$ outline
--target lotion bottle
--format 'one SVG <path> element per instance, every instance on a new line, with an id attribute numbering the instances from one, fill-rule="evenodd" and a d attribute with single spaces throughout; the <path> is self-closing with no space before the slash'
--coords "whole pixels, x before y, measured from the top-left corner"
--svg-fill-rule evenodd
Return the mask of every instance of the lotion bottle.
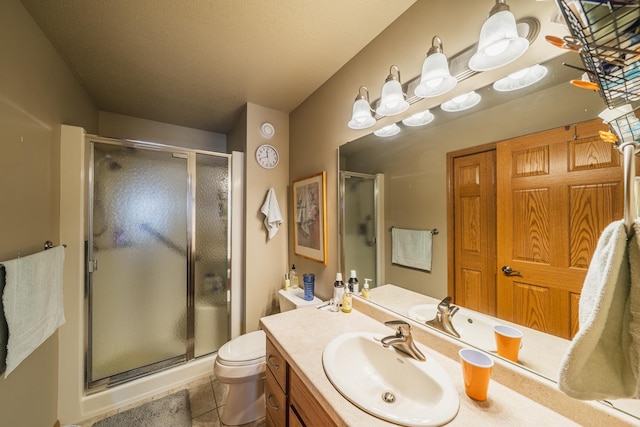
<path id="1" fill-rule="evenodd" d="M 290 282 L 289 275 L 290 274 L 286 273 L 284 275 L 284 289 L 285 291 L 289 291 L 290 289 Z"/>
<path id="2" fill-rule="evenodd" d="M 345 287 L 342 300 L 342 312 L 346 313 L 350 313 L 352 310 L 352 294 L 349 289 L 349 287 Z"/>
<path id="3" fill-rule="evenodd" d="M 337 272 L 336 276 L 336 280 L 334 283 L 334 292 L 333 297 L 334 311 L 339 311 L 342 304 L 344 293 L 345 286 L 342 280 L 342 274 Z"/>
<path id="4" fill-rule="evenodd" d="M 351 270 L 350 273 L 350 278 L 348 281 L 348 285 L 349 291 L 353 294 L 358 294 L 358 290 L 359 284 L 358 280 L 356 276 L 356 270 Z"/>
<path id="5" fill-rule="evenodd" d="M 362 297 L 365 299 L 369 299 L 370 295 L 369 282 L 371 279 L 366 279 L 365 277 L 365 281 L 362 292 Z"/>

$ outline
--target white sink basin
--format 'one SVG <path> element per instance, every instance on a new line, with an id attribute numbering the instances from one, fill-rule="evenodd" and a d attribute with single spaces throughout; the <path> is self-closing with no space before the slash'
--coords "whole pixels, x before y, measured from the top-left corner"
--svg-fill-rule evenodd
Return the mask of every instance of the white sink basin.
<path id="1" fill-rule="evenodd" d="M 496 352 L 496 347 L 493 327 L 499 323 L 490 318 L 478 313 L 460 307 L 457 313 L 455 313 L 452 319 L 453 326 L 460 335 L 460 339 L 468 344 L 487 351 Z M 431 320 L 436 316 L 437 308 L 437 304 L 422 304 L 411 307 L 408 312 L 410 318 L 419 322 L 424 323 Z"/>
<path id="2" fill-rule="evenodd" d="M 323 364 L 326 375 L 334 386 L 344 397 L 363 410 L 381 419 L 405 426 L 437 426 L 447 423 L 456 416 L 459 406 L 458 394 L 450 377 L 430 355 L 423 345 L 416 344 L 425 355 L 427 360 L 422 362 L 405 355 L 390 347 L 385 349 L 380 342 L 374 338 L 374 333 L 345 333 L 332 340 L 325 348 L 323 354 Z"/>

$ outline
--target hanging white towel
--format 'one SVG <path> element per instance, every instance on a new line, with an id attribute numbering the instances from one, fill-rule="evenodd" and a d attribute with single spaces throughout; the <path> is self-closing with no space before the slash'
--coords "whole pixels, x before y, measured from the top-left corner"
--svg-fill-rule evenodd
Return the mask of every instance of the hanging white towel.
<path id="1" fill-rule="evenodd" d="M 629 327 L 631 319 L 628 302 L 630 285 L 630 277 L 627 236 L 623 221 L 616 221 L 605 228 L 600 237 L 585 278 L 579 303 L 579 330 L 571 343 L 561 363 L 559 375 L 559 388 L 571 397 L 588 400 L 599 399 L 626 398 L 635 396 L 637 383 L 630 359 L 630 340 Z"/>
<path id="2" fill-rule="evenodd" d="M 629 329 L 631 338 L 630 351 L 630 364 L 633 370 L 633 373 L 636 380 L 634 398 L 640 398 L 640 223 L 636 222 L 634 225 L 635 232 L 629 243 L 629 261 L 631 280 L 631 285 L 629 299 L 629 305 L 631 318 Z"/>
<path id="3" fill-rule="evenodd" d="M 63 277 L 64 249 L 61 245 L 54 248 L 32 255 L 1 263 L 6 272 L 6 281 L 3 296 L 3 304 L 9 332 L 7 352 L 5 378 L 28 356 L 61 326 L 65 322 L 62 291 Z"/>
<path id="4" fill-rule="evenodd" d="M 394 227 L 392 230 L 392 263 L 428 271 L 431 271 L 432 257 L 432 232 L 429 230 L 417 230 L 403 229 Z"/>
<path id="5" fill-rule="evenodd" d="M 264 222 L 265 227 L 268 233 L 268 240 L 272 239 L 276 234 L 283 220 L 276 197 L 274 188 L 272 186 L 268 191 L 264 202 L 261 208 L 261 213 L 265 215 Z"/>

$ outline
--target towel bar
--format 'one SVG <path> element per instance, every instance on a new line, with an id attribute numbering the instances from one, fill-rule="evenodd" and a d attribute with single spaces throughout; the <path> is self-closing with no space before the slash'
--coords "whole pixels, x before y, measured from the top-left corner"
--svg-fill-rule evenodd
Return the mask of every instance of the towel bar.
<path id="1" fill-rule="evenodd" d="M 431 230 L 430 231 L 432 235 L 437 235 L 439 234 L 439 230 L 437 228 L 435 228 Z M 395 227 L 393 226 L 391 227 L 390 227 L 389 231 L 392 231 Z"/>

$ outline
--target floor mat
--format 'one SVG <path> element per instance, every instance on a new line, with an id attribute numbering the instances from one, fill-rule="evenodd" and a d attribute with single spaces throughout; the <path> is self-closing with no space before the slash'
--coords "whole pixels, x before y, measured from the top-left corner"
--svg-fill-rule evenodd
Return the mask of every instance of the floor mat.
<path id="1" fill-rule="evenodd" d="M 191 427 L 191 414 L 188 390 L 181 391 L 159 399 L 154 400 L 138 407 L 130 409 L 94 423 L 92 427 Z"/>

